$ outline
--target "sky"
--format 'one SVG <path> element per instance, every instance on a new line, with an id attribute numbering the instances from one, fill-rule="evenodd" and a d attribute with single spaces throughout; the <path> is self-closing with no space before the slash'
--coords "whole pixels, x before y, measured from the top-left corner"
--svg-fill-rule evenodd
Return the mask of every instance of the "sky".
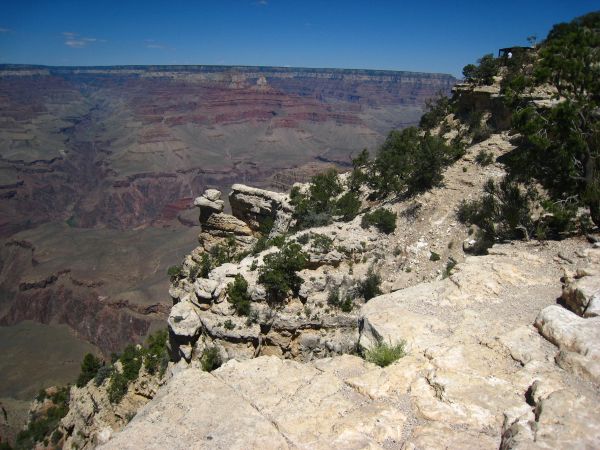
<path id="1" fill-rule="evenodd" d="M 501 47 L 527 44 L 527 37 L 534 34 L 543 39 L 554 23 L 566 21 L 600 8 L 599 0 L 511 1 L 467 1 L 297 0 L 244 0 L 178 1 L 50 0 L 44 1 L 0 0 L 0 63 L 56 65 L 125 65 L 168 64 L 265 65 L 276 66 L 380 69 L 447 73 L 460 76 L 463 66 Z"/>

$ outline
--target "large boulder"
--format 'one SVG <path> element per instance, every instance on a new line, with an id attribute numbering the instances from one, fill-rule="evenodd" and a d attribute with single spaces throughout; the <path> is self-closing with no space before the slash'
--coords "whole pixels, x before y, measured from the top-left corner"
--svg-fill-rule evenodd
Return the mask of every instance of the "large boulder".
<path id="1" fill-rule="evenodd" d="M 214 213 L 219 213 L 223 211 L 224 207 L 224 201 L 220 199 L 221 196 L 221 192 L 215 189 L 207 189 L 201 196 L 196 198 L 193 205 L 200 209 L 200 223 L 204 222 Z"/>
<path id="2" fill-rule="evenodd" d="M 202 324 L 198 314 L 192 303 L 185 301 L 181 301 L 173 306 L 169 315 L 168 320 L 169 329 L 175 336 L 192 339 L 199 335 Z"/>
<path id="3" fill-rule="evenodd" d="M 259 230 L 266 224 L 273 224 L 273 228 L 278 233 L 286 231 L 290 223 L 292 209 L 288 201 L 287 195 L 280 193 L 251 187 L 241 184 L 233 184 L 229 199 L 233 215 L 248 224 L 251 229 L 255 231 Z"/>

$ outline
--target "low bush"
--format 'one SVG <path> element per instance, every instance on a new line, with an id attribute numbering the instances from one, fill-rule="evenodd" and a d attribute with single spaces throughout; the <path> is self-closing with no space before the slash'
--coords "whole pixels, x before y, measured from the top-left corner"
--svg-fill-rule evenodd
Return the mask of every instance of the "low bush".
<path id="1" fill-rule="evenodd" d="M 112 376 L 114 370 L 113 366 L 109 365 L 105 365 L 101 367 L 100 367 L 96 374 L 94 378 L 94 383 L 96 387 L 97 387 L 101 386 L 106 379 Z"/>
<path id="2" fill-rule="evenodd" d="M 457 211 L 457 217 L 462 223 L 477 225 L 481 231 L 481 235 L 476 237 L 481 241 L 488 243 L 490 247 L 497 239 L 514 239 L 529 238 L 534 230 L 531 214 L 531 201 L 535 196 L 535 192 L 523 189 L 514 181 L 505 178 L 499 184 L 490 179 L 484 186 L 484 194 L 481 198 L 471 201 L 462 201 Z"/>
<path id="3" fill-rule="evenodd" d="M 365 279 L 360 281 L 358 287 L 359 292 L 366 301 L 370 300 L 372 298 L 382 294 L 380 287 L 382 281 L 380 276 L 376 273 L 369 269 L 367 275 Z"/>
<path id="4" fill-rule="evenodd" d="M 169 356 L 167 347 L 168 335 L 167 330 L 163 329 L 149 336 L 147 340 L 143 358 L 144 362 L 144 368 L 151 374 L 159 373 L 162 378 L 169 361 Z"/>
<path id="5" fill-rule="evenodd" d="M 128 385 L 129 381 L 121 372 L 116 371 L 115 370 L 111 376 L 109 385 L 107 389 L 108 397 L 110 402 L 118 405 L 127 392 Z"/>
<path id="6" fill-rule="evenodd" d="M 181 276 L 182 268 L 181 266 L 175 265 L 174 266 L 170 266 L 167 271 L 168 275 L 172 280 L 175 279 L 179 278 Z"/>
<path id="7" fill-rule="evenodd" d="M 124 350 L 119 359 L 122 365 L 123 371 L 123 375 L 128 382 L 138 379 L 139 371 L 142 365 L 143 355 L 143 350 L 134 345 L 128 345 Z"/>
<path id="8" fill-rule="evenodd" d="M 220 367 L 222 363 L 222 360 L 219 352 L 216 347 L 208 347 L 210 348 L 205 348 L 201 356 L 200 360 L 202 369 L 207 372 L 210 372 Z"/>
<path id="9" fill-rule="evenodd" d="M 394 345 L 381 341 L 365 352 L 365 359 L 381 367 L 385 367 L 405 356 L 405 342 L 403 341 Z"/>
<path id="10" fill-rule="evenodd" d="M 396 228 L 396 214 L 384 208 L 380 208 L 370 213 L 366 213 L 362 218 L 361 225 L 363 228 L 367 228 L 371 226 L 375 226 L 378 230 L 384 233 L 389 234 L 393 232 Z"/>
<path id="11" fill-rule="evenodd" d="M 245 278 L 241 274 L 237 274 L 233 282 L 228 285 L 227 290 L 228 301 L 231 303 L 237 315 L 249 316 L 251 310 L 251 298 L 247 291 L 248 289 L 248 284 Z"/>
<path id="12" fill-rule="evenodd" d="M 480 150 L 476 156 L 475 158 L 475 162 L 481 166 L 487 166 L 493 163 L 494 159 L 493 154 L 484 150 Z"/>
<path id="13" fill-rule="evenodd" d="M 469 64 L 463 68 L 463 74 L 467 80 L 475 82 L 479 84 L 490 85 L 494 83 L 494 78 L 498 73 L 500 66 L 500 61 L 494 58 L 493 54 L 486 54 L 478 60 L 478 65 Z"/>
<path id="14" fill-rule="evenodd" d="M 282 302 L 291 290 L 296 295 L 303 280 L 296 273 L 305 268 L 307 263 L 307 256 L 302 252 L 301 247 L 298 243 L 293 242 L 285 245 L 278 252 L 267 255 L 264 259 L 264 265 L 259 268 L 259 275 L 258 282 L 265 286 L 270 301 Z"/>
<path id="15" fill-rule="evenodd" d="M 83 361 L 81 365 L 81 370 L 76 383 L 77 387 L 82 387 L 86 385 L 90 380 L 94 379 L 98 371 L 102 366 L 102 361 L 91 353 L 87 353 L 84 357 Z"/>
<path id="16" fill-rule="evenodd" d="M 312 248 L 320 252 L 324 253 L 328 253 L 332 250 L 333 246 L 333 240 L 329 237 L 323 234 L 311 233 L 312 241 Z"/>
<path id="17" fill-rule="evenodd" d="M 27 428 L 18 433 L 15 442 L 15 449 L 26 449 L 37 448 L 36 443 L 47 440 L 51 437 L 58 426 L 61 419 L 68 413 L 69 409 L 68 403 L 69 399 L 69 387 L 63 387 L 58 390 L 53 399 L 54 405 L 50 407 L 38 416 L 32 418 L 28 424 Z"/>
<path id="18" fill-rule="evenodd" d="M 350 295 L 346 295 L 346 297 L 343 301 L 340 296 L 340 291 L 337 286 L 329 291 L 327 299 L 327 303 L 331 306 L 338 308 L 343 312 L 351 312 L 354 306 L 354 301 Z"/>

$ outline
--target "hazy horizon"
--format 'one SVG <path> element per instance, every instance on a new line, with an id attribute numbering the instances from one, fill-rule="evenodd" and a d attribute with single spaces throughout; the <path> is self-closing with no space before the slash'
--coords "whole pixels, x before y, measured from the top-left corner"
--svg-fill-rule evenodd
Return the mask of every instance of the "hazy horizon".
<path id="1" fill-rule="evenodd" d="M 330 1 L 325 4 L 312 0 L 301 2 L 285 2 L 277 0 L 249 0 L 212 3 L 202 2 L 194 3 L 149 1 L 142 5 L 124 2 L 83 3 L 61 0 L 50 4 L 39 2 L 6 2 L 0 22 L 0 63 L 58 66 L 177 65 L 216 65 L 362 69 L 446 73 L 459 76 L 464 65 L 487 53 L 495 53 L 499 47 L 527 44 L 527 37 L 533 34 L 542 39 L 555 23 L 567 21 L 598 8 L 593 1 L 562 2 L 504 2 L 490 5 L 472 1 L 461 2 L 457 5 L 439 1 L 422 4 L 403 5 L 395 2 Z"/>

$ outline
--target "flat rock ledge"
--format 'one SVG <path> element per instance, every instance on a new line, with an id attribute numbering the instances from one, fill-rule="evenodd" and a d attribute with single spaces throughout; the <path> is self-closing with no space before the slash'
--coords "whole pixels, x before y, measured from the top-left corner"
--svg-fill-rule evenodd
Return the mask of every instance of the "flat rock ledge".
<path id="1" fill-rule="evenodd" d="M 584 318 L 555 303 L 563 288 L 559 281 L 565 265 L 555 258 L 560 244 L 521 243 L 494 247 L 488 256 L 466 258 L 448 278 L 422 284 L 371 299 L 360 311 L 360 341 L 367 349 L 381 340 L 392 343 L 405 341 L 408 355 L 382 369 L 354 355 L 341 355 L 302 363 L 269 355 L 242 361 L 231 360 L 211 373 L 202 372 L 196 359 L 186 368 L 176 367 L 174 376 L 122 431 L 109 440 L 101 449 L 216 448 L 304 448 L 503 449 L 600 448 L 600 394 L 593 364 L 597 364 L 598 317 Z M 577 358 L 587 358 L 590 364 L 577 366 L 573 362 Z M 596 256 L 590 252 L 581 262 L 588 262 Z"/>

